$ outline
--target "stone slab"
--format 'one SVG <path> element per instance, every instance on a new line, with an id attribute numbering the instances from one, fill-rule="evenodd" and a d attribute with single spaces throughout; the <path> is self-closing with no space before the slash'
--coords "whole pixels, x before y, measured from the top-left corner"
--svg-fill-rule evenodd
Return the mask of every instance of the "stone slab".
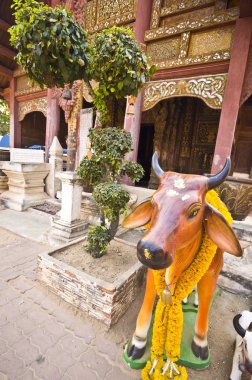
<path id="1" fill-rule="evenodd" d="M 113 283 L 109 283 L 86 273 L 78 270 L 54 258 L 53 254 L 57 250 L 53 250 L 38 256 L 38 265 L 37 274 L 39 280 L 49 286 L 52 291 L 66 301 L 86 312 L 91 316 L 101 321 L 109 327 L 117 322 L 130 306 L 137 295 L 138 281 L 142 276 L 144 269 L 141 263 L 137 263 L 124 273 Z M 68 244 L 58 249 L 56 252 L 64 250 L 68 247 L 85 240 L 79 239 L 72 243 Z"/>
<path id="2" fill-rule="evenodd" d="M 22 163 L 44 163 L 44 158 L 45 154 L 43 150 L 26 149 L 12 148 L 10 150 L 10 160 L 11 162 Z"/>

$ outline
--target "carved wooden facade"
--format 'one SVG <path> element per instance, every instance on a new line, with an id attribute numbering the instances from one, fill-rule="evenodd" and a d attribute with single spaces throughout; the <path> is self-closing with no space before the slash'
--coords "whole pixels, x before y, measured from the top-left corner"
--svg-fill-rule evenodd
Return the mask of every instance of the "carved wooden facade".
<path id="1" fill-rule="evenodd" d="M 190 65 L 227 60 L 230 58 L 230 52 L 235 24 L 235 22 L 239 15 L 239 6 L 229 6 L 227 1 L 193 0 L 173 1 L 167 0 L 163 1 L 159 0 L 154 0 L 151 23 L 151 29 L 145 32 L 145 39 L 147 46 L 147 53 L 152 64 L 156 64 L 158 69 L 166 69 Z"/>

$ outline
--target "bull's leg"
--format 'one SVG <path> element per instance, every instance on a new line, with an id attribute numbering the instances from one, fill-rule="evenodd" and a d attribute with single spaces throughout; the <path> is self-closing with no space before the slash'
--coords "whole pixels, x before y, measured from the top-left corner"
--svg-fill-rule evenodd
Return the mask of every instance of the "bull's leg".
<path id="1" fill-rule="evenodd" d="M 233 355 L 232 371 L 230 376 L 230 380 L 241 380 L 242 374 L 242 372 L 240 368 L 240 364 L 243 364 L 244 362 L 243 354 L 242 339 L 239 335 L 237 335 L 236 340 L 234 356 Z"/>
<path id="2" fill-rule="evenodd" d="M 193 339 L 192 346 L 192 350 L 195 355 L 203 360 L 207 359 L 209 354 L 208 349 L 207 335 L 208 327 L 208 317 L 212 298 L 214 294 L 216 287 L 218 276 L 222 268 L 223 264 L 223 253 L 218 248 L 216 254 L 207 272 L 202 278 L 198 284 L 199 307 L 196 321 L 195 330 L 195 335 Z"/>
<path id="3" fill-rule="evenodd" d="M 128 348 L 128 356 L 132 358 L 133 360 L 138 359 L 142 357 L 145 351 L 147 340 L 147 336 L 152 316 L 152 312 L 156 294 L 154 283 L 153 275 L 152 270 L 148 269 L 146 284 L 146 289 L 143 303 L 137 318 L 136 329 L 131 342 Z"/>

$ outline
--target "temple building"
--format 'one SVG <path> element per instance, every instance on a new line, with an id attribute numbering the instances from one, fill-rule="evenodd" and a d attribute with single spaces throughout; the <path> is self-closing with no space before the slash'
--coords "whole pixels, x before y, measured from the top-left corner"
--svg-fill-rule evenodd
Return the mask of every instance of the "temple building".
<path id="1" fill-rule="evenodd" d="M 133 112 L 129 112 L 130 104 L 125 107 L 126 102 L 117 102 L 111 111 L 117 124 L 131 132 L 134 144 L 133 158 L 138 160 L 146 170 L 141 185 L 155 188 L 158 182 L 151 169 L 151 157 L 154 150 L 158 151 L 161 165 L 164 170 L 171 170 L 189 173 L 214 173 L 220 170 L 227 156 L 232 155 L 232 175 L 247 181 L 252 175 L 252 0 L 118 0 L 114 1 L 102 0 L 67 0 L 69 7 L 87 31 L 93 33 L 113 25 L 129 26 L 134 32 L 139 43 L 143 44 L 150 63 L 157 65 L 157 71 L 141 92 L 135 102 Z M 23 70 L 15 65 L 14 58 L 15 52 L 9 43 L 8 29 L 14 22 L 10 7 L 12 0 L 0 1 L 0 96 L 8 101 L 11 113 L 10 140 L 11 147 L 25 147 L 35 145 L 50 146 L 54 136 L 58 136 L 59 140 L 63 147 L 67 149 L 67 124 L 65 120 L 65 114 L 74 101 L 62 101 L 62 91 L 53 89 L 43 90 L 29 82 Z M 84 90 L 83 107 L 78 128 L 77 153 L 80 159 L 83 151 L 82 142 L 87 125 L 93 126 L 92 101 L 88 92 Z M 48 0 L 49 5 L 64 4 L 63 0 Z"/>

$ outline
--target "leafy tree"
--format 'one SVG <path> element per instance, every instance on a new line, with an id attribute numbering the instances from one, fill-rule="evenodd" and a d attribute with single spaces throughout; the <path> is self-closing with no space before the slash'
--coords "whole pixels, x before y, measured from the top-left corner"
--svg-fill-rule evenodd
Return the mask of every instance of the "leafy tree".
<path id="1" fill-rule="evenodd" d="M 101 121 L 106 123 L 109 119 L 108 104 L 112 98 L 120 99 L 130 95 L 137 95 L 142 86 L 155 71 L 155 66 L 152 66 L 149 71 L 147 65 L 147 60 L 135 38 L 133 32 L 129 29 L 122 27 L 113 26 L 94 35 L 90 47 L 90 54 L 89 58 L 90 72 L 91 76 L 100 84 L 94 91 L 95 94 L 94 103 L 97 109 L 101 112 L 102 116 Z"/>
<path id="2" fill-rule="evenodd" d="M 10 118 L 9 109 L 7 103 L 2 99 L 0 99 L 0 135 L 4 135 L 9 133 L 9 128 Z"/>
<path id="3" fill-rule="evenodd" d="M 124 160 L 125 155 L 131 151 L 132 142 L 130 133 L 118 128 L 90 129 L 89 136 L 93 153 L 91 160 L 86 156 L 83 158 L 77 171 L 80 178 L 84 180 L 87 185 L 94 185 L 93 196 L 100 209 L 100 226 L 97 226 L 89 228 L 87 250 L 95 257 L 99 257 L 103 255 L 109 243 L 114 237 L 118 228 L 120 215 L 125 211 L 126 206 L 130 199 L 129 193 L 120 185 L 120 179 L 126 174 L 134 181 L 139 181 L 142 177 L 144 173 L 143 168 L 137 162 L 129 162 Z"/>
<path id="4" fill-rule="evenodd" d="M 87 79 L 88 75 L 87 65 L 88 57 L 87 34 L 75 20 L 71 12 L 64 8 L 58 6 L 54 9 L 43 3 L 35 0 L 13 0 L 13 7 L 15 11 L 15 24 L 9 30 L 11 35 L 10 42 L 18 51 L 16 60 L 25 70 L 29 78 L 37 83 L 42 87 L 64 87 L 64 84 L 71 83 L 76 80 Z"/>

